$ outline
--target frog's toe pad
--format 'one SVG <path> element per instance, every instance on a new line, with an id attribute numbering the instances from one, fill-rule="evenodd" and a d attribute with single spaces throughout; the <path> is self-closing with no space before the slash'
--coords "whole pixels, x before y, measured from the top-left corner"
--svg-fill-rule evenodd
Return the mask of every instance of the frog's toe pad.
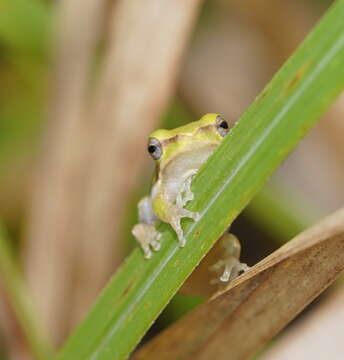
<path id="1" fill-rule="evenodd" d="M 159 232 L 158 235 L 154 237 L 154 238 L 150 243 L 151 246 L 153 250 L 157 252 L 158 251 L 159 251 L 161 247 L 161 242 L 160 244 L 159 240 L 161 236 L 161 235 Z"/>
<path id="2" fill-rule="evenodd" d="M 250 268 L 244 263 L 236 262 L 238 263 L 234 264 L 226 265 L 223 273 L 220 278 L 220 281 L 223 282 L 228 282 L 233 280 L 244 273 L 245 272 Z"/>

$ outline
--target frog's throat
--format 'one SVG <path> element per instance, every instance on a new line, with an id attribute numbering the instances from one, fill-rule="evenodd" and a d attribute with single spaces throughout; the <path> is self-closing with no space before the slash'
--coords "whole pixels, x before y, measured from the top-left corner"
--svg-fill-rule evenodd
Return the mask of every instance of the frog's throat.
<path id="1" fill-rule="evenodd" d="M 186 171 L 190 169 L 198 169 L 207 159 L 214 151 L 218 146 L 219 142 L 213 141 L 205 144 L 202 142 L 198 142 L 186 147 L 183 150 L 179 150 L 178 155 L 172 156 L 168 156 L 160 161 L 157 165 L 157 173 L 160 174 L 167 171 L 166 169 L 175 169 L 176 172 Z M 166 172 L 171 174 L 171 170 Z"/>

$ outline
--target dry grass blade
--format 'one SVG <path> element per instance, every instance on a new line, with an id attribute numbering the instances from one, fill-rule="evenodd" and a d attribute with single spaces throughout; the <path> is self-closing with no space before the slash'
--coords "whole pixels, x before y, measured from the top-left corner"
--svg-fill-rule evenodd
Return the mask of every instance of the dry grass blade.
<path id="1" fill-rule="evenodd" d="M 56 47 L 53 59 L 54 64 L 48 128 L 42 151 L 42 156 L 36 176 L 28 229 L 28 237 L 26 253 L 26 271 L 31 289 L 46 324 L 56 342 L 61 341 L 65 335 L 69 317 L 68 298 L 70 296 L 75 247 L 77 242 L 77 231 L 80 227 L 81 202 L 80 179 L 83 175 L 84 165 L 82 156 L 83 126 L 83 110 L 89 73 L 92 60 L 92 54 L 95 46 L 103 8 L 106 1 L 83 0 L 71 1 L 60 1 L 57 29 Z"/>
<path id="2" fill-rule="evenodd" d="M 146 153 L 140 150 L 145 148 L 146 136 L 156 125 L 173 91 L 176 76 L 185 46 L 189 37 L 201 0 L 179 1 L 159 0 L 147 0 L 143 4 L 142 0 L 119 0 L 114 7 L 114 13 L 111 18 L 111 25 L 108 48 L 100 76 L 98 87 L 95 92 L 94 108 L 91 115 L 89 176 L 86 193 L 84 244 L 80 256 L 81 260 L 80 279 L 75 306 L 77 320 L 84 314 L 123 257 L 119 241 L 120 235 L 120 226 L 128 200 L 129 190 L 133 188 L 145 163 Z"/>
<path id="3" fill-rule="evenodd" d="M 227 289 L 218 293 L 209 301 L 179 321 L 145 346 L 134 355 L 132 359 L 159 359 L 163 353 L 165 359 L 229 359 L 248 359 L 260 349 L 287 324 L 308 304 L 327 287 L 331 284 L 344 268 L 344 209 L 341 209 L 298 236 L 271 255 L 255 266 L 247 273 L 229 285 Z"/>
<path id="4" fill-rule="evenodd" d="M 314 309 L 301 318 L 298 322 L 279 337 L 262 355 L 260 359 L 265 360 L 304 359 L 320 360 L 325 359 L 338 360 L 342 360 L 344 349 L 343 344 L 344 322 L 344 310 L 343 306 L 344 300 L 344 291 L 343 282 L 339 279 L 339 284 L 332 290 L 326 296 Z"/>

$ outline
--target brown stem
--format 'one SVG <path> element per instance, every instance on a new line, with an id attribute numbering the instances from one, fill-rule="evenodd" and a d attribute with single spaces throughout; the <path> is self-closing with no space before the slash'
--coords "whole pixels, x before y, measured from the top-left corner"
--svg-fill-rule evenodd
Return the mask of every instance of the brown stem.
<path id="1" fill-rule="evenodd" d="M 65 335 L 67 328 L 74 261 L 82 212 L 82 187 L 81 180 L 84 174 L 84 121 L 87 83 L 94 50 L 96 45 L 106 0 L 78 0 L 74 1 L 64 0 L 59 3 L 58 20 L 53 58 L 53 75 L 51 81 L 51 96 L 48 127 L 38 168 L 35 175 L 32 202 L 29 216 L 25 264 L 29 284 L 46 325 L 56 342 L 60 342 Z"/>

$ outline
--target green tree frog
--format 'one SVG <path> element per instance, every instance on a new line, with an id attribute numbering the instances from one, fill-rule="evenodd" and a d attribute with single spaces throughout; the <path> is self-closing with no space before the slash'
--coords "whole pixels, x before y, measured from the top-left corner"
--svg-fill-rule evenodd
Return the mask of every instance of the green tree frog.
<path id="1" fill-rule="evenodd" d="M 149 259 L 152 255 L 152 250 L 156 251 L 160 250 L 160 233 L 156 230 L 155 226 L 159 220 L 170 224 L 177 236 L 181 247 L 185 245 L 186 240 L 181 225 L 181 218 L 190 218 L 197 222 L 200 214 L 185 209 L 185 205 L 195 197 L 191 190 L 192 179 L 199 169 L 213 152 L 230 130 L 229 124 L 218 114 L 208 113 L 199 120 L 171 130 L 159 129 L 150 134 L 148 141 L 148 151 L 156 163 L 156 171 L 150 195 L 143 198 L 138 205 L 139 219 L 140 223 L 135 225 L 132 232 L 142 248 L 145 258 Z M 224 266 L 225 270 L 221 278 L 226 281 L 233 277 L 233 267 L 238 272 L 247 268 L 238 261 L 240 253 L 240 245 L 236 238 L 227 234 L 228 243 L 226 247 L 229 251 L 228 259 L 220 261 L 218 266 Z"/>

